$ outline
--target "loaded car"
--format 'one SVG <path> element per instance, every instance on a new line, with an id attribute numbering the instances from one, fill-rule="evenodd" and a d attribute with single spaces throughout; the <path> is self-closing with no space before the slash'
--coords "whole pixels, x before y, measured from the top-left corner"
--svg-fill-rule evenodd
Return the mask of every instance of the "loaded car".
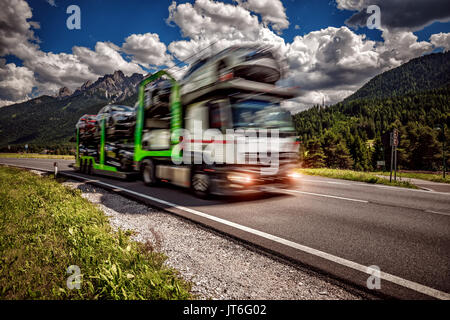
<path id="1" fill-rule="evenodd" d="M 97 126 L 97 117 L 96 115 L 92 115 L 84 114 L 78 121 L 76 125 L 76 127 L 79 131 L 81 140 L 82 139 L 89 139 L 94 138 Z"/>
<path id="2" fill-rule="evenodd" d="M 269 49 L 253 46 L 244 47 L 232 46 L 213 56 L 205 59 L 201 59 L 192 65 L 181 80 L 181 95 L 185 94 L 210 86 L 212 86 L 218 82 L 225 81 L 235 78 L 240 78 L 261 83 L 274 84 L 281 78 L 281 67 Z"/>
<path id="3" fill-rule="evenodd" d="M 130 143 L 122 142 L 118 142 L 114 143 L 105 143 L 105 160 L 106 164 L 110 165 L 119 169 L 122 171 L 128 171 L 132 170 L 133 160 L 133 151 L 134 145 Z"/>
<path id="4" fill-rule="evenodd" d="M 98 147 L 93 145 L 90 145 L 80 144 L 79 149 L 79 154 L 82 156 L 88 156 L 93 157 L 97 159 L 98 157 Z"/>
<path id="5" fill-rule="evenodd" d="M 146 88 L 146 94 L 145 92 L 146 99 L 145 104 L 147 110 L 151 106 L 167 105 L 168 107 L 170 97 L 171 89 L 171 83 L 168 79 L 162 78 L 156 81 L 150 86 Z"/>
<path id="6" fill-rule="evenodd" d="M 131 136 L 134 134 L 134 130 L 136 121 L 136 112 L 135 108 L 129 106 L 123 105 L 107 105 L 98 112 L 97 117 L 97 126 L 96 135 L 100 137 L 101 131 L 101 122 L 104 118 L 106 127 L 105 126 L 107 136 L 117 135 L 124 136 Z"/>

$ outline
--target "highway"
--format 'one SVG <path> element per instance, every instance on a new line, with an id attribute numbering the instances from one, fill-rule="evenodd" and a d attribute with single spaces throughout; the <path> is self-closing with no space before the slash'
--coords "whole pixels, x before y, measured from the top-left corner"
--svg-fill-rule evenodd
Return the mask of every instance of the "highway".
<path id="1" fill-rule="evenodd" d="M 325 273 L 347 283 L 385 297 L 424 299 L 450 299 L 450 193 L 425 191 L 308 176 L 302 176 L 297 187 L 290 190 L 275 190 L 269 193 L 249 198 L 219 198 L 211 200 L 201 200 L 191 195 L 188 190 L 171 186 L 147 187 L 140 181 L 124 181 L 107 177 L 82 175 L 67 166 L 73 161 L 57 160 L 0 158 L 0 163 L 37 169 L 53 171 L 53 162 L 57 162 L 61 174 L 78 179 L 85 179 L 95 184 L 166 210 L 288 259 L 294 262 Z M 369 290 L 365 287 L 372 270 L 367 266 L 377 266 L 381 271 L 381 288 Z"/>

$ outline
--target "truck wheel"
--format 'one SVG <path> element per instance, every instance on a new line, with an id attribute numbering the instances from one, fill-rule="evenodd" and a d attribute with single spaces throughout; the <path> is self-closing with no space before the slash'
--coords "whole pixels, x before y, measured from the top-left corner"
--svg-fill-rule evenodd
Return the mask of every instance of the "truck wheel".
<path id="1" fill-rule="evenodd" d="M 87 174 L 90 175 L 92 174 L 92 161 L 90 160 L 88 160 L 87 169 Z"/>
<path id="2" fill-rule="evenodd" d="M 81 173 L 85 173 L 85 161 L 83 158 L 80 163 L 80 171 Z"/>
<path id="3" fill-rule="evenodd" d="M 209 176 L 203 172 L 199 171 L 195 171 L 191 178 L 191 188 L 194 194 L 198 197 L 204 199 L 210 198 L 211 181 Z"/>
<path id="4" fill-rule="evenodd" d="M 142 165 L 142 177 L 145 184 L 145 185 L 149 186 L 153 186 L 157 184 L 157 181 L 155 173 L 155 166 L 152 160 L 148 159 L 144 161 Z"/>
<path id="5" fill-rule="evenodd" d="M 121 160 L 120 158 L 120 171 L 125 171 L 123 172 L 127 171 L 127 168 L 126 161 L 123 157 Z"/>

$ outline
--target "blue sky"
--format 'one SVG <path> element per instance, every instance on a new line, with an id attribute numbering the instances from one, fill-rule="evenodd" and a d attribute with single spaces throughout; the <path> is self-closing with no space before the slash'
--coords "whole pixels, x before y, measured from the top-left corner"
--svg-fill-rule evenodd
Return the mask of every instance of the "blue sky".
<path id="1" fill-rule="evenodd" d="M 74 45 L 83 46 L 94 48 L 96 41 L 110 41 L 116 43 L 121 43 L 123 39 L 132 34 L 145 33 L 159 33 L 161 41 L 167 45 L 171 42 L 183 38 L 178 27 L 168 25 L 165 21 L 169 14 L 168 8 L 172 1 L 162 0 L 153 1 L 131 0 L 124 1 L 116 0 L 81 0 L 76 2 L 80 7 L 82 15 L 82 30 L 70 30 L 64 27 L 67 17 L 66 8 L 75 2 L 71 0 L 56 0 L 56 7 L 51 6 L 44 0 L 32 0 L 28 1 L 33 11 L 33 20 L 38 21 L 42 27 L 34 32 L 42 41 L 40 45 L 43 51 L 62 52 L 69 53 Z M 350 11 L 338 10 L 334 2 L 311 0 L 291 0 L 282 2 L 285 6 L 290 22 L 290 27 L 283 31 L 282 37 L 289 42 L 297 35 L 302 35 L 331 26 L 338 27 L 345 25 L 344 21 L 354 14 Z M 364 33 L 376 40 L 381 40 L 379 30 L 360 29 L 356 33 Z M 447 24 L 447 31 L 450 31 L 449 23 Z M 222 1 L 226 3 L 233 3 L 233 1 Z M 294 29 L 297 24 L 301 29 Z M 195 2 L 193 1 L 179 1 L 184 2 Z"/>
<path id="2" fill-rule="evenodd" d="M 305 88 L 305 95 L 296 102 L 305 106 L 324 100 L 331 104 L 350 94 L 375 75 L 423 54 L 447 50 L 450 45 L 450 14 L 446 0 L 403 0 L 406 5 L 401 8 L 393 5 L 399 1 L 361 0 L 358 5 L 346 0 L 198 0 L 187 1 L 97 0 L 53 0 L 3 0 L 11 7 L 13 14 L 0 14 L 5 31 L 0 30 L 0 63 L 0 106 L 41 94 L 52 94 L 64 85 L 74 90 L 83 83 L 120 68 L 127 74 L 138 72 L 143 73 L 174 64 L 214 42 L 221 40 L 214 48 L 251 41 L 272 45 L 279 57 L 287 63 L 290 83 Z M 358 21 L 368 5 L 374 3 L 381 7 L 381 30 L 369 29 Z M 81 8 L 81 30 L 70 30 L 66 27 L 67 7 L 75 3 Z M 347 75 L 337 83 L 335 75 L 343 73 Z M 19 80 L 24 85 L 16 87 Z M 420 17 L 412 22 L 411 17 Z M 186 69 L 179 69 L 180 75 Z"/>
<path id="3" fill-rule="evenodd" d="M 42 41 L 40 45 L 43 51 L 62 52 L 71 52 L 73 45 L 84 46 L 94 48 L 96 41 L 110 41 L 118 44 L 131 34 L 152 32 L 160 35 L 161 41 L 167 44 L 173 41 L 182 39 L 179 28 L 167 24 L 165 20 L 168 16 L 168 8 L 172 1 L 162 0 L 153 1 L 131 0 L 122 1 L 118 0 L 80 0 L 75 2 L 82 9 L 82 30 L 70 30 L 64 27 L 68 15 L 65 10 L 69 5 L 74 4 L 73 0 L 56 0 L 56 7 L 51 6 L 44 0 L 29 0 L 28 2 L 33 11 L 33 20 L 38 21 L 42 27 L 34 32 Z M 296 35 L 302 35 L 331 26 L 338 27 L 344 26 L 347 19 L 351 17 L 354 12 L 346 10 L 339 10 L 334 1 L 321 0 L 283 0 L 290 23 L 290 27 L 283 31 L 282 37 L 290 43 Z M 431 34 L 442 32 L 450 32 L 450 23 L 441 23 L 437 22 L 416 33 L 420 40 L 427 40 Z M 360 28 L 354 32 L 361 34 L 365 34 L 371 39 L 381 41 L 381 31 L 364 28 Z M 233 1 L 222 1 L 226 3 L 233 3 Z M 301 29 L 294 29 L 297 24 Z M 184 2 L 194 2 L 192 1 L 179 1 Z"/>

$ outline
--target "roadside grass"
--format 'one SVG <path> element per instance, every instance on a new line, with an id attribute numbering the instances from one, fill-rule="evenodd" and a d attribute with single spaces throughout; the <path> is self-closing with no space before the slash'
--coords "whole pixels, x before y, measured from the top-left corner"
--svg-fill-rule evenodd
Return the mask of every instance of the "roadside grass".
<path id="1" fill-rule="evenodd" d="M 81 192 L 63 186 L 50 177 L 42 177 L 24 170 L 8 167 L 0 167 L 0 299 L 165 299 L 190 299 L 194 298 L 190 293 L 190 284 L 181 279 L 177 271 L 162 264 L 166 258 L 163 254 L 154 251 L 152 245 L 131 241 L 131 231 L 113 231 L 104 213 L 81 196 Z M 81 289 L 69 289 L 66 281 L 75 279 L 75 274 L 66 272 L 71 265 L 79 266 L 81 275 Z"/>
<path id="2" fill-rule="evenodd" d="M 26 158 L 47 159 L 56 159 L 71 160 L 75 160 L 75 156 L 71 155 L 55 155 L 47 154 L 27 153 L 0 153 L 0 158 Z"/>
<path id="3" fill-rule="evenodd" d="M 332 178 L 363 182 L 375 184 L 380 184 L 392 186 L 396 186 L 417 189 L 417 187 L 411 183 L 407 181 L 395 181 L 389 182 L 389 180 L 376 176 L 375 173 L 354 171 L 352 170 L 344 170 L 338 169 L 320 168 L 312 169 L 306 168 L 302 168 L 297 170 L 299 171 L 297 172 L 307 175 L 322 176 Z"/>
<path id="4" fill-rule="evenodd" d="M 420 179 L 435 182 L 446 183 L 450 183 L 450 177 L 446 176 L 445 180 L 441 174 L 416 173 L 404 172 L 397 172 L 397 177 L 404 178 Z M 377 174 L 385 176 L 389 176 L 390 172 L 375 172 L 372 174 Z"/>

